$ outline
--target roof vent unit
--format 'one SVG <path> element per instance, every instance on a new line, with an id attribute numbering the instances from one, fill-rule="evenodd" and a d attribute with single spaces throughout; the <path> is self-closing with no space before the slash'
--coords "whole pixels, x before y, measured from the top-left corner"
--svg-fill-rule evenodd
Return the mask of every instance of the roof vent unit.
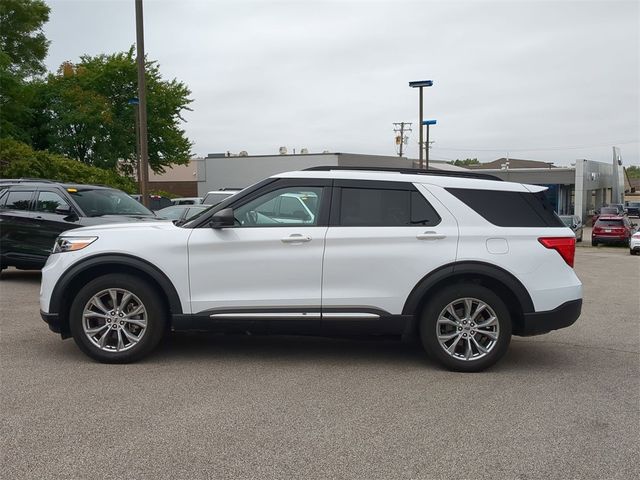
<path id="1" fill-rule="evenodd" d="M 309 152 L 307 148 L 302 148 L 300 151 L 300 153 L 304 155 L 304 154 L 308 154 Z"/>
<path id="2" fill-rule="evenodd" d="M 245 150 L 239 152 L 238 156 L 242 157 L 246 157 L 249 156 L 247 151 L 243 151 Z"/>
<path id="3" fill-rule="evenodd" d="M 279 149 L 279 154 L 281 155 L 285 155 L 287 154 L 287 150 L 286 146 L 281 146 Z"/>

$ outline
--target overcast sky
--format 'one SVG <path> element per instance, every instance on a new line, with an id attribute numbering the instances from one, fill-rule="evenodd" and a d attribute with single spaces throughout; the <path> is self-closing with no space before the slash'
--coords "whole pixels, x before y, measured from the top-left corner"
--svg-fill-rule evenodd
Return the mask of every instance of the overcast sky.
<path id="1" fill-rule="evenodd" d="M 418 92 L 408 87 L 409 80 L 433 79 L 434 87 L 425 90 L 425 117 L 438 120 L 432 131 L 432 159 L 476 158 L 487 161 L 506 156 L 568 164 L 579 158 L 611 162 L 611 145 L 620 146 L 624 164 L 640 164 L 640 1 L 531 1 L 283 1 L 145 0 L 145 44 L 148 57 L 159 61 L 164 77 L 182 80 L 192 89 L 193 112 L 187 112 L 185 128 L 197 154 L 245 150 L 252 154 L 275 154 L 280 146 L 317 152 L 328 151 L 395 155 L 393 122 L 418 122 Z M 47 0 L 53 12 L 44 32 L 51 41 L 47 65 L 52 72 L 65 60 L 77 61 L 80 55 L 124 51 L 135 43 L 134 0 Z M 409 140 L 408 155 L 417 157 L 417 130 Z"/>

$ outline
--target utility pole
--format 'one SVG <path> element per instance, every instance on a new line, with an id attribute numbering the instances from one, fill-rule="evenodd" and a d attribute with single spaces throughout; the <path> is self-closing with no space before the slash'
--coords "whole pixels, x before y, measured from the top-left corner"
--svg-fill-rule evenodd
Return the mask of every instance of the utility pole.
<path id="1" fill-rule="evenodd" d="M 149 207 L 148 188 L 148 149 L 147 126 L 147 110 L 146 93 L 145 70 L 144 36 L 143 21 L 143 9 L 142 0 L 135 0 L 136 26 L 136 32 L 138 92 L 139 106 L 138 104 L 139 130 L 139 151 L 140 159 L 139 172 L 140 192 L 143 205 Z"/>
<path id="2" fill-rule="evenodd" d="M 408 134 L 405 136 L 405 132 L 412 132 L 411 125 L 413 124 L 406 122 L 394 122 L 394 132 L 397 134 L 395 138 L 396 145 L 399 145 L 399 157 L 403 157 L 403 146 L 407 143 L 408 139 Z"/>

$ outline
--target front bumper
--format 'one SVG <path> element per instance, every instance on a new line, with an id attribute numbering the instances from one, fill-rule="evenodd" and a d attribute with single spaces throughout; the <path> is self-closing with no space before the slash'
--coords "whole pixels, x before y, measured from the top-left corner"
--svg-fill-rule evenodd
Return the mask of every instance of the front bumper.
<path id="1" fill-rule="evenodd" d="M 567 327 L 573 324 L 577 320 L 581 313 L 582 299 L 578 299 L 566 302 L 552 310 L 524 314 L 524 319 L 522 323 L 514 334 L 524 336 L 529 336 L 542 334 L 554 330 Z"/>

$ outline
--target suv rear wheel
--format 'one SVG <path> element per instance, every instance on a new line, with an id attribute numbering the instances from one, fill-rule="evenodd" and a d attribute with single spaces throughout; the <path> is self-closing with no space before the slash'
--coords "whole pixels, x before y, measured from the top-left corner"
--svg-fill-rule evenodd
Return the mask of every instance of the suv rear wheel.
<path id="1" fill-rule="evenodd" d="M 95 279 L 82 288 L 76 296 L 70 311 L 70 329 L 76 343 L 83 352 L 100 362 L 109 363 L 126 363 L 134 361 L 150 353 L 159 343 L 166 329 L 166 312 L 161 298 L 147 283 L 135 276 L 118 274 L 109 274 Z"/>
<path id="2" fill-rule="evenodd" d="M 510 342 L 512 328 L 510 314 L 504 303 L 494 292 L 483 286 L 469 283 L 453 285 L 440 290 L 430 301 L 423 312 L 420 324 L 420 334 L 423 346 L 430 358 L 452 370 L 469 372 L 482 370 L 496 363 L 505 353 Z"/>

